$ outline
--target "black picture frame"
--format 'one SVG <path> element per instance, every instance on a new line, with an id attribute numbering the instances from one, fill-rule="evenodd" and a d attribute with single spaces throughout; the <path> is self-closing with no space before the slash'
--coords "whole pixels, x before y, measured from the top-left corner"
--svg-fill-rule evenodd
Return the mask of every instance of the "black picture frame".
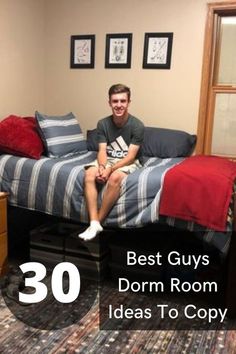
<path id="1" fill-rule="evenodd" d="M 115 34 L 107 34 L 106 37 L 105 61 L 105 68 L 131 68 L 131 61 L 132 39 L 132 33 L 117 33 Z"/>
<path id="2" fill-rule="evenodd" d="M 173 39 L 173 32 L 160 32 L 156 33 L 145 33 L 144 41 L 143 64 L 143 69 L 170 69 L 171 65 L 171 59 Z"/>
<path id="3" fill-rule="evenodd" d="M 95 58 L 95 35 L 72 35 L 71 37 L 70 58 L 70 68 L 77 68 L 81 69 L 94 68 Z"/>

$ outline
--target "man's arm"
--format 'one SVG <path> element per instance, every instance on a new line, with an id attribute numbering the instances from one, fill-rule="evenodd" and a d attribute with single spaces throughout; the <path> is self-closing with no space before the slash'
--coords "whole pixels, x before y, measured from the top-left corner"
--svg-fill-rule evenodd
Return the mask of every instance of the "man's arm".
<path id="1" fill-rule="evenodd" d="M 105 167 L 107 162 L 107 153 L 106 151 L 107 143 L 99 143 L 99 150 L 97 156 L 97 160 L 99 165 L 100 167 L 100 165 Z"/>

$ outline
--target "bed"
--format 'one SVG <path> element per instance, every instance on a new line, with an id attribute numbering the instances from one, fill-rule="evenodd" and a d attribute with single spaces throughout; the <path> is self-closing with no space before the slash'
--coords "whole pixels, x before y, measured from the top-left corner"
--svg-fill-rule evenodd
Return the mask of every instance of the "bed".
<path id="1" fill-rule="evenodd" d="M 235 205 L 234 194 L 236 171 L 236 163 L 226 159 L 210 156 L 191 156 L 196 142 L 196 136 L 182 131 L 160 128 L 146 127 L 144 141 L 140 154 L 140 158 L 143 167 L 123 180 L 119 199 L 112 209 L 104 223 L 104 228 L 116 228 L 125 229 L 141 228 L 151 225 L 167 224 L 171 226 L 188 230 L 211 247 L 215 248 L 226 261 L 228 265 L 228 288 L 226 301 L 234 316 L 236 312 L 236 307 L 233 302 L 236 292 L 235 275 L 236 267 L 233 255 L 235 245 L 235 241 L 233 237 L 235 228 Z M 84 165 L 92 161 L 96 156 L 98 147 L 96 137 L 96 129 L 87 132 L 86 140 L 75 116 L 71 113 L 64 116 L 49 116 L 36 112 L 35 117 L 25 118 L 13 116 L 8 117 L 0 123 L 0 190 L 9 193 L 9 206 L 26 209 L 62 218 L 71 221 L 84 224 L 88 223 L 88 217 L 83 192 Z M 100 202 L 105 188 L 100 188 L 99 200 Z"/>

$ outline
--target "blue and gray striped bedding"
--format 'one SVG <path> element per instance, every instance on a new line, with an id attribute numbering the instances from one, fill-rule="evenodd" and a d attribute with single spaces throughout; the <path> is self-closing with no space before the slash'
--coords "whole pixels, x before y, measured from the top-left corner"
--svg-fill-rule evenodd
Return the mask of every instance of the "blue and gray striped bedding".
<path id="1" fill-rule="evenodd" d="M 84 165 L 92 161 L 96 158 L 96 153 L 91 151 L 84 154 L 79 154 L 72 157 L 56 159 L 44 157 L 39 160 L 18 157 L 10 155 L 0 155 L 0 188 L 1 190 L 10 192 L 9 201 L 11 205 L 22 207 L 69 219 L 80 222 L 87 222 L 87 214 L 83 191 Z M 122 185 L 120 197 L 110 213 L 105 223 L 106 226 L 119 227 L 137 227 L 158 221 L 158 207 L 162 180 L 165 172 L 181 160 L 180 158 L 167 159 L 149 158 L 143 168 L 128 176 Z M 102 189 L 99 198 L 101 200 L 104 189 Z"/>
<path id="2" fill-rule="evenodd" d="M 9 205 L 21 207 L 65 218 L 77 222 L 86 223 L 88 219 L 83 191 L 84 165 L 89 163 L 94 160 L 96 156 L 96 152 L 91 151 L 71 157 L 55 159 L 44 157 L 38 160 L 7 155 L 0 155 L 0 190 L 9 192 Z M 108 227 L 131 228 L 141 227 L 161 221 L 176 226 L 176 221 L 172 219 L 160 217 L 158 211 L 162 185 L 164 178 L 166 172 L 176 164 L 181 162 L 184 158 L 170 158 L 166 159 L 154 158 L 148 158 L 141 169 L 126 177 L 122 185 L 120 196 L 107 218 L 104 225 Z M 192 230 L 200 231 L 201 235 L 207 242 L 212 244 L 223 252 L 227 252 L 229 244 L 229 233 L 219 233 L 216 239 L 213 232 L 209 231 L 203 234 L 201 229 L 190 223 L 185 222 L 181 227 Z M 104 187 L 99 194 L 99 199 L 101 202 Z"/>

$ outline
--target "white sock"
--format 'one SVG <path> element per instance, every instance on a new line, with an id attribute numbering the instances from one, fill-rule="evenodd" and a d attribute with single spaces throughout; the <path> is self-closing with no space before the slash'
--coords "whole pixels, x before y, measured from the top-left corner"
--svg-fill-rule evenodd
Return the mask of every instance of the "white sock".
<path id="1" fill-rule="evenodd" d="M 90 226 L 82 233 L 78 235 L 78 237 L 86 241 L 92 240 L 94 238 L 101 232 L 103 231 L 103 227 L 101 226 L 100 222 L 96 220 L 92 220 L 90 223 Z"/>

